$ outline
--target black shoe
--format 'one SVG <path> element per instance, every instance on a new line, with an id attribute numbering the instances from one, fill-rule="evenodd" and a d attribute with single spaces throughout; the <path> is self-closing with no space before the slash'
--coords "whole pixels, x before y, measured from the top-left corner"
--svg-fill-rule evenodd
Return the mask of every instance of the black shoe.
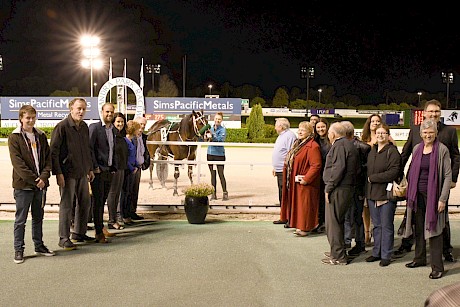
<path id="1" fill-rule="evenodd" d="M 425 264 L 421 263 L 418 263 L 414 261 L 411 262 L 406 264 L 405 266 L 408 268 L 415 268 L 419 267 L 426 266 L 426 262 Z"/>
<path id="2" fill-rule="evenodd" d="M 358 256 L 362 253 L 366 251 L 365 248 L 361 247 L 357 245 L 355 245 L 348 253 L 348 255 L 353 256 Z"/>
<path id="3" fill-rule="evenodd" d="M 97 240 L 93 237 L 90 237 L 85 234 L 84 235 L 76 234 L 72 234 L 71 236 L 71 240 L 73 243 L 80 242 L 84 242 L 89 243 L 94 242 Z"/>
<path id="4" fill-rule="evenodd" d="M 141 216 L 140 216 L 136 213 L 131 213 L 130 216 L 132 220 L 142 220 L 145 218 Z"/>
<path id="5" fill-rule="evenodd" d="M 382 268 L 383 267 L 388 266 L 391 262 L 391 260 L 389 259 L 382 259 L 379 264 Z"/>
<path id="6" fill-rule="evenodd" d="M 274 223 L 272 224 L 286 224 L 287 222 L 288 221 L 277 220 L 272 222 Z"/>
<path id="7" fill-rule="evenodd" d="M 284 225 L 284 228 L 294 228 L 290 226 L 288 222 L 287 221 Z"/>
<path id="8" fill-rule="evenodd" d="M 430 279 L 438 279 L 442 277 L 443 273 L 444 272 L 432 271 L 429 276 Z"/>
<path id="9" fill-rule="evenodd" d="M 77 249 L 77 246 L 71 242 L 72 241 L 68 239 L 66 240 L 62 240 L 57 244 L 65 250 L 69 250 L 68 251 Z"/>
<path id="10" fill-rule="evenodd" d="M 402 246 L 398 248 L 399 249 L 395 251 L 394 250 L 393 255 L 398 256 L 402 256 L 411 251 L 411 247 L 402 247 Z"/>
<path id="11" fill-rule="evenodd" d="M 17 251 L 15 251 L 15 254 L 14 261 L 16 264 L 20 264 L 24 262 L 24 252 L 21 250 Z"/>
<path id="12" fill-rule="evenodd" d="M 49 250 L 46 246 L 43 245 L 38 248 L 35 249 L 35 254 L 39 255 L 48 256 L 54 256 L 55 254 L 54 252 Z"/>
<path id="13" fill-rule="evenodd" d="M 366 258 L 365 261 L 368 262 L 374 262 L 382 259 L 380 257 L 370 256 Z"/>
<path id="14" fill-rule="evenodd" d="M 455 259 L 454 259 L 452 254 L 450 253 L 446 254 L 444 256 L 445 261 L 450 262 L 455 262 Z"/>

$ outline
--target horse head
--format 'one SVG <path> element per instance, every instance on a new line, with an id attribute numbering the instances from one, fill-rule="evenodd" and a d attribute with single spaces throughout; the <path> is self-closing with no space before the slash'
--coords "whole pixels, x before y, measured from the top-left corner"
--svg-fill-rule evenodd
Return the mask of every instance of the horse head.
<path id="1" fill-rule="evenodd" d="M 199 111 L 196 111 L 192 110 L 192 116 L 191 116 L 193 123 L 193 127 L 195 134 L 198 138 L 200 138 L 205 141 L 209 141 L 212 139 L 212 135 L 210 130 L 211 126 L 208 123 L 208 121 L 204 114 L 203 110 Z"/>

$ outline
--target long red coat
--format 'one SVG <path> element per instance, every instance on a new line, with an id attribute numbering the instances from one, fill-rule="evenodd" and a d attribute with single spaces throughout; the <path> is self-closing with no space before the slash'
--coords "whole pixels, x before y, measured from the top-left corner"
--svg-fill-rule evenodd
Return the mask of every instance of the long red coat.
<path id="1" fill-rule="evenodd" d="M 283 182 L 282 199 L 280 219 L 289 221 L 290 227 L 305 231 L 309 231 L 318 226 L 318 216 L 321 170 L 322 160 L 319 145 L 312 139 L 305 144 L 295 155 L 292 169 L 292 173 L 289 179 L 289 191 L 286 186 L 287 174 L 286 163 L 283 170 Z M 303 175 L 307 184 L 303 185 L 295 181 L 295 175 Z"/>

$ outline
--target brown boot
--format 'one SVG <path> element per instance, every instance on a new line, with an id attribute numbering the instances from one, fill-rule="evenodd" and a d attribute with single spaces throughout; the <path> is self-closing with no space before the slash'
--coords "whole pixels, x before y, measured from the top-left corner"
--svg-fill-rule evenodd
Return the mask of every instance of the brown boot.
<path id="1" fill-rule="evenodd" d="M 103 230 L 103 233 L 105 237 L 114 237 L 116 234 L 109 232 L 105 227 L 101 230 Z"/>
<path id="2" fill-rule="evenodd" d="M 228 192 L 224 192 L 223 195 L 222 201 L 223 199 L 223 201 L 227 201 L 229 199 L 228 196 Z"/>
<path id="3" fill-rule="evenodd" d="M 97 234 L 95 235 L 96 241 L 96 243 L 108 243 L 108 241 L 103 233 L 99 233 L 101 234 Z"/>

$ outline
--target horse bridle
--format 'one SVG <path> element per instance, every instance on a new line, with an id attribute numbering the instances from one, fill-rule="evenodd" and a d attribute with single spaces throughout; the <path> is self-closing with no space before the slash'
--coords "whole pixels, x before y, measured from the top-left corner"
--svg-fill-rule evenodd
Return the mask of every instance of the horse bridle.
<path id="1" fill-rule="evenodd" d="M 204 126 L 208 123 L 206 123 L 204 114 L 203 114 L 200 112 L 195 112 L 195 114 L 202 114 L 197 118 L 194 116 L 192 116 L 193 120 L 193 126 L 195 134 L 195 135 L 199 137 L 203 135 L 200 133 L 200 129 L 198 129 L 197 122 L 200 122 Z"/>

